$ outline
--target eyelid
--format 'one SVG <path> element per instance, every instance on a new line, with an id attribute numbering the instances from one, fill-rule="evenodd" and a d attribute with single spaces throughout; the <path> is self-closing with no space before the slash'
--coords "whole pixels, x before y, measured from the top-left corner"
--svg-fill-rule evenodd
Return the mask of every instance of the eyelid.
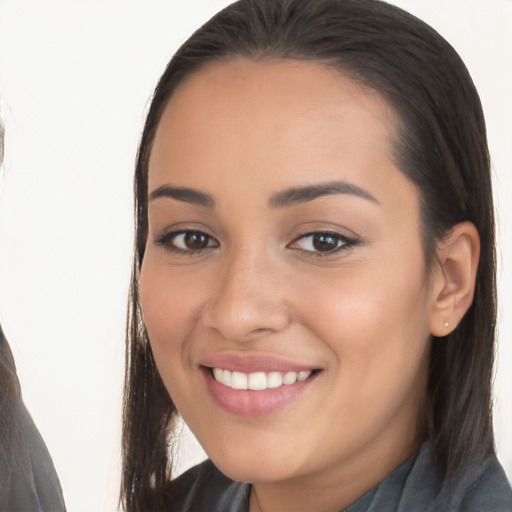
<path id="1" fill-rule="evenodd" d="M 324 257 L 335 254 L 353 247 L 360 243 L 358 239 L 338 232 L 331 229 L 320 229 L 304 233 L 297 237 L 287 245 L 289 249 L 301 251 L 311 256 L 320 257 Z M 313 249 L 307 249 L 299 247 L 294 247 L 298 242 L 315 236 L 316 235 L 327 235 L 338 239 L 338 246 L 332 250 L 322 251 Z"/>
<path id="2" fill-rule="evenodd" d="M 196 254 L 210 249 L 219 247 L 220 245 L 217 239 L 204 230 L 191 228 L 183 228 L 181 229 L 177 229 L 166 231 L 155 239 L 154 243 L 157 245 L 162 246 L 167 250 L 174 253 L 183 254 Z M 205 247 L 197 249 L 177 247 L 173 242 L 178 236 L 187 234 L 188 233 L 195 233 L 206 236 L 208 239 L 208 243 Z M 213 241 L 214 245 L 209 244 Z"/>

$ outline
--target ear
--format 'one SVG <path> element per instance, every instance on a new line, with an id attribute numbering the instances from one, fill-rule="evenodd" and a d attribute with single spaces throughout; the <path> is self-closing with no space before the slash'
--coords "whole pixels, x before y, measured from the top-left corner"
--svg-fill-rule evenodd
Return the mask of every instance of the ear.
<path id="1" fill-rule="evenodd" d="M 439 242 L 437 249 L 437 268 L 433 270 L 432 281 L 432 304 L 430 318 L 430 331 L 432 335 L 439 337 L 445 336 L 454 330 L 470 306 L 473 300 L 480 249 L 480 239 L 476 228 L 471 222 L 464 222 L 454 226 L 446 238 Z"/>

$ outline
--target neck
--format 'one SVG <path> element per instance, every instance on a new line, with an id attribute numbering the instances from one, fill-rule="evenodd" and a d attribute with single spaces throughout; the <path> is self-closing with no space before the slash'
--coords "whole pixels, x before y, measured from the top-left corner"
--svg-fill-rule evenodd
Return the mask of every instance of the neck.
<path id="1" fill-rule="evenodd" d="M 417 450 L 422 443 L 419 439 L 395 448 L 392 454 L 374 453 L 371 458 L 354 456 L 354 460 L 346 461 L 334 471 L 325 472 L 295 478 L 280 482 L 258 483 L 252 485 L 250 497 L 250 512 L 338 512 L 346 508 L 382 481 Z"/>

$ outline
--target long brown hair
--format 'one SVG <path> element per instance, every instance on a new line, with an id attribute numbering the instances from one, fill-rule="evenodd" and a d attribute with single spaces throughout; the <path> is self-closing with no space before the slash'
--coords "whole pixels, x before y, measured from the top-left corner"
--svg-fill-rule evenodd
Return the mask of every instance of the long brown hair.
<path id="1" fill-rule="evenodd" d="M 474 301 L 470 309 L 456 329 L 441 342 L 433 338 L 427 404 L 429 418 L 428 435 L 441 475 L 454 480 L 470 465 L 478 463 L 494 452 L 491 407 L 491 384 L 495 337 L 496 300 L 493 202 L 485 125 L 480 100 L 466 67 L 454 49 L 432 28 L 399 8 L 376 0 L 241 0 L 217 14 L 186 41 L 169 63 L 156 88 L 140 142 L 135 173 L 135 247 L 128 317 L 123 436 L 123 474 L 121 499 L 126 511 L 165 510 L 167 484 L 171 477 L 172 459 L 169 449 L 176 409 L 158 374 L 141 315 L 138 293 L 138 279 L 147 238 L 147 166 L 152 143 L 160 118 L 176 87 L 187 77 L 207 64 L 236 57 L 252 59 L 278 58 L 311 60 L 330 66 L 378 91 L 386 97 L 399 116 L 402 125 L 394 146 L 397 164 L 403 173 L 417 185 L 421 199 L 423 238 L 427 262 L 433 262 L 436 244 L 455 224 L 468 220 L 477 227 L 482 243 Z"/>

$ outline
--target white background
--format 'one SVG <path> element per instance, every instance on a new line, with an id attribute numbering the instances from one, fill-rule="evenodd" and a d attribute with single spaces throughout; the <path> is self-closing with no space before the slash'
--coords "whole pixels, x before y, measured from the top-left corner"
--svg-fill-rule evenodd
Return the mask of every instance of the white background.
<path id="1" fill-rule="evenodd" d="M 0 187 L 0 319 L 13 349 L 26 401 L 46 441 L 58 471 L 70 512 L 103 512 L 115 510 L 119 476 L 119 444 L 125 310 L 132 245 L 132 175 L 136 148 L 151 92 L 172 53 L 200 23 L 229 2 L 222 0 L 115 1 L 23 0 L 0 0 L 0 91 L 6 130 L 6 159 Z M 454 45 L 466 62 L 479 89 L 487 116 L 491 152 L 495 170 L 495 190 L 499 220 L 500 347 L 496 383 L 496 428 L 499 456 L 508 473 L 512 477 L 512 243 L 506 229 L 512 223 L 512 99 L 512 2 L 508 0 L 396 0 L 399 4 L 432 24 Z M 183 464 L 190 463 L 188 451 L 182 458 Z"/>

